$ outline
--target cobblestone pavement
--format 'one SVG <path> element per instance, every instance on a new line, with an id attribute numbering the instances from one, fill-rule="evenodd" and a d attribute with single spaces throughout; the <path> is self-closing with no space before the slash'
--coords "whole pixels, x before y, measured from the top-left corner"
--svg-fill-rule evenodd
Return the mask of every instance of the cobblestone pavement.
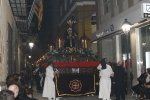
<path id="1" fill-rule="evenodd" d="M 101 100 L 102 99 L 98 99 L 98 95 L 93 95 L 95 96 L 87 96 L 73 97 L 63 97 L 58 100 Z M 40 92 L 34 91 L 34 93 L 33 97 L 40 100 L 49 100 L 47 98 L 43 98 L 42 96 L 42 92 Z M 134 97 L 130 98 L 132 97 L 126 97 L 126 100 L 138 100 L 135 96 Z M 116 98 L 112 96 L 111 99 L 112 100 L 114 100 Z M 57 100 L 59 99 L 55 99 Z"/>

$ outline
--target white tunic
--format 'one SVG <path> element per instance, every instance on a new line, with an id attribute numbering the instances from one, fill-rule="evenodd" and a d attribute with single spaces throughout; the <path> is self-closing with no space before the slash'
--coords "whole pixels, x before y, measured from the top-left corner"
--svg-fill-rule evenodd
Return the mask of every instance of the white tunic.
<path id="1" fill-rule="evenodd" d="M 46 75 L 44 84 L 43 95 L 42 97 L 47 97 L 48 99 L 52 99 L 53 97 L 53 100 L 55 100 L 55 85 L 53 80 L 54 76 L 54 72 L 52 66 L 48 66 L 46 69 Z"/>
<path id="2" fill-rule="evenodd" d="M 111 86 L 111 81 L 110 77 L 113 73 L 111 66 L 106 64 L 106 69 L 101 70 L 101 66 L 102 67 L 100 63 L 97 68 L 99 71 L 100 69 L 100 76 L 101 76 L 99 84 L 99 98 L 103 98 L 104 100 L 108 99 L 106 100 L 110 100 Z"/>

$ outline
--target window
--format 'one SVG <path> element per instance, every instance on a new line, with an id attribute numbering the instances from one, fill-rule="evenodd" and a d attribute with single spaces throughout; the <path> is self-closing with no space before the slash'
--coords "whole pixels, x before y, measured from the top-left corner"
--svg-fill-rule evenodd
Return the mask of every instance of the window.
<path id="1" fill-rule="evenodd" d="M 115 6 L 118 6 L 119 2 L 119 0 L 115 0 Z"/>
<path id="2" fill-rule="evenodd" d="M 70 2 L 71 4 L 73 0 L 70 0 Z"/>
<path id="3" fill-rule="evenodd" d="M 64 0 L 64 6 L 65 10 L 64 8 L 65 12 L 67 8 L 67 2 L 68 1 Z"/>
<path id="4" fill-rule="evenodd" d="M 63 12 L 62 7 L 62 5 L 60 8 L 60 18 L 62 15 L 62 10 Z"/>
<path id="5" fill-rule="evenodd" d="M 108 13 L 110 10 L 110 6 L 111 8 L 110 4 L 110 0 L 103 0 L 104 10 L 104 14 Z"/>

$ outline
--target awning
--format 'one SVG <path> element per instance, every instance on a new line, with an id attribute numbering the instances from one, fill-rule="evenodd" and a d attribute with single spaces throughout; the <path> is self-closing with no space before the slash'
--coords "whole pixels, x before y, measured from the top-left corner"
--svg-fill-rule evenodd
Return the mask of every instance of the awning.
<path id="1" fill-rule="evenodd" d="M 27 0 L 9 0 L 10 4 L 10 6 L 11 6 L 15 21 L 16 21 L 17 28 L 22 32 L 27 32 L 28 28 L 27 30 Z"/>

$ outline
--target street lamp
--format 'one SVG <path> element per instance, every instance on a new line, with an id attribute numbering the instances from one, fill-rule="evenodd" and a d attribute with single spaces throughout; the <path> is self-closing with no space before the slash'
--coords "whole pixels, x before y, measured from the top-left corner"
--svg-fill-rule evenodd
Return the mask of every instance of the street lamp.
<path id="1" fill-rule="evenodd" d="M 129 61 L 129 55 L 128 42 L 129 41 L 128 38 L 129 37 L 128 34 L 130 30 L 131 26 L 130 22 L 127 21 L 127 19 L 125 19 L 122 25 L 122 29 L 126 36 L 126 45 L 127 59 L 127 67 L 126 65 L 127 69 L 127 89 L 128 95 L 131 90 L 131 82 L 130 73 L 131 73 Z"/>
<path id="2" fill-rule="evenodd" d="M 31 59 L 31 90 L 32 88 L 33 77 L 33 73 L 32 75 L 33 71 L 32 64 L 32 60 L 33 56 Z M 31 57 L 32 55 L 32 49 L 34 45 L 34 43 L 30 42 L 29 45 L 31 52 Z"/>
<path id="3" fill-rule="evenodd" d="M 34 43 L 30 42 L 29 45 L 30 49 L 32 49 L 34 45 Z"/>
<path id="4" fill-rule="evenodd" d="M 31 58 L 31 56 L 28 57 Z"/>

